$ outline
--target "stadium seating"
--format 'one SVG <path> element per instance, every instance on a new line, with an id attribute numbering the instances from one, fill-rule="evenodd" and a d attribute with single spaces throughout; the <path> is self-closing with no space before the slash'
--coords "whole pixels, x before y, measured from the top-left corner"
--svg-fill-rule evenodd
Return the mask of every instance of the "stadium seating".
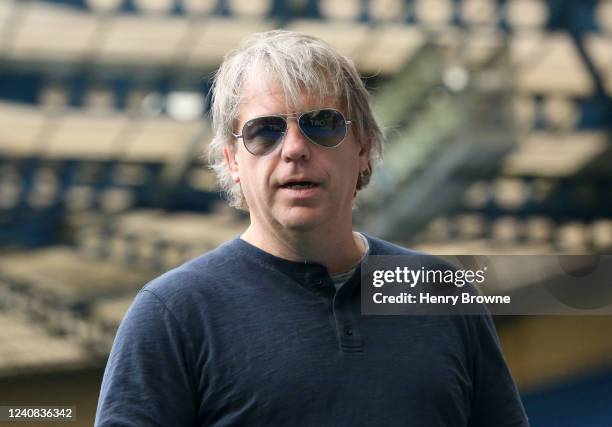
<path id="1" fill-rule="evenodd" d="M 611 164 L 612 86 L 612 0 L 561 2 L 541 0 L 310 0 L 289 2 L 264 0 L 0 0 L 0 320 L 0 377 L 103 365 L 117 327 L 139 288 L 149 279 L 240 234 L 246 225 L 244 216 L 225 210 L 204 154 L 212 133 L 206 116 L 211 76 L 225 54 L 249 33 L 283 27 L 322 37 L 355 61 L 373 91 L 375 111 L 386 131 L 386 160 L 360 198 L 354 217 L 360 229 L 428 252 L 528 254 L 565 253 L 610 253 L 612 246 Z M 566 367 L 544 367 L 540 377 L 522 355 L 509 354 L 519 362 L 519 378 L 538 377 L 542 383 L 575 372 Z M 577 372 L 589 363 L 599 366 L 608 362 L 599 346 L 583 359 L 568 359 Z M 543 405 L 536 395 L 532 405 Z"/>

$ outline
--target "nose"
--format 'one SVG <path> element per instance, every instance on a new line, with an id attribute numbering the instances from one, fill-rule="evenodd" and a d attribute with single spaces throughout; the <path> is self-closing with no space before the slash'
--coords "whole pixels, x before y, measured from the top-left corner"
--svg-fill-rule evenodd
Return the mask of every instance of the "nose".
<path id="1" fill-rule="evenodd" d="M 295 119 L 288 119 L 288 128 L 282 146 L 281 156 L 284 161 L 308 160 L 310 157 L 311 144 L 301 132 Z"/>

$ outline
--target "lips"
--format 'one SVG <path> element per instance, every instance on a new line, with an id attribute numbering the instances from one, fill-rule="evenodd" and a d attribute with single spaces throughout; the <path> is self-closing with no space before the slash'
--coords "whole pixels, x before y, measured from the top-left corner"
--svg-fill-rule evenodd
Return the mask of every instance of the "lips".
<path id="1" fill-rule="evenodd" d="M 320 186 L 319 182 L 311 179 L 305 178 L 297 178 L 295 179 L 289 179 L 282 182 L 279 186 L 281 188 L 299 190 L 314 188 Z"/>
<path id="2" fill-rule="evenodd" d="M 281 181 L 278 187 L 281 192 L 286 196 L 295 201 L 299 200 L 303 201 L 310 200 L 319 196 L 322 190 L 322 185 L 320 181 L 313 180 L 309 177 L 297 177 Z"/>
<path id="3" fill-rule="evenodd" d="M 311 181 L 297 181 L 295 182 L 291 182 L 283 184 L 279 187 L 283 188 L 299 190 L 304 189 L 314 188 L 320 185 L 316 183 Z"/>

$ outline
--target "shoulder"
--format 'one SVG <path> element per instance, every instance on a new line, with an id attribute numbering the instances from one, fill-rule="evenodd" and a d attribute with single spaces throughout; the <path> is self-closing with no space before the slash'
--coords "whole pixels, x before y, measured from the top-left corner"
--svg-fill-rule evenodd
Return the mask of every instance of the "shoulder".
<path id="1" fill-rule="evenodd" d="M 221 298 L 226 298 L 232 291 L 228 284 L 231 280 L 231 272 L 236 270 L 235 263 L 231 256 L 236 241 L 232 240 L 159 276 L 143 286 L 134 299 L 119 327 L 115 344 L 116 352 L 131 348 L 139 343 L 152 341 L 159 342 L 165 341 L 170 345 L 183 346 L 188 354 L 194 354 L 204 341 L 204 324 L 210 316 L 220 316 L 224 315 L 216 302 Z"/>
<path id="2" fill-rule="evenodd" d="M 192 302 L 204 292 L 213 288 L 224 289 L 223 283 L 228 280 L 228 273 L 236 270 L 234 261 L 236 244 L 235 239 L 227 242 L 214 249 L 199 256 L 159 276 L 148 283 L 141 289 L 140 293 L 151 293 L 167 308 L 173 311 L 184 307 L 186 303 Z"/>
<path id="3" fill-rule="evenodd" d="M 403 247 L 399 245 L 374 237 L 362 233 L 366 238 L 370 246 L 370 256 L 397 256 L 410 257 L 417 263 L 422 266 L 427 266 L 453 270 L 457 268 L 447 261 L 437 256 L 420 251 Z"/>

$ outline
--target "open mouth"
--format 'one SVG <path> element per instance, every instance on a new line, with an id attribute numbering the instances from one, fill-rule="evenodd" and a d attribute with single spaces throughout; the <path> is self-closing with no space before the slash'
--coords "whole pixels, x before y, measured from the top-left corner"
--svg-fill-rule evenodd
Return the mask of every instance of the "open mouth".
<path id="1" fill-rule="evenodd" d="M 307 181 L 300 181 L 296 182 L 292 182 L 281 185 L 281 188 L 284 188 L 298 190 L 305 189 L 314 188 L 318 186 L 318 184 L 313 182 Z"/>

